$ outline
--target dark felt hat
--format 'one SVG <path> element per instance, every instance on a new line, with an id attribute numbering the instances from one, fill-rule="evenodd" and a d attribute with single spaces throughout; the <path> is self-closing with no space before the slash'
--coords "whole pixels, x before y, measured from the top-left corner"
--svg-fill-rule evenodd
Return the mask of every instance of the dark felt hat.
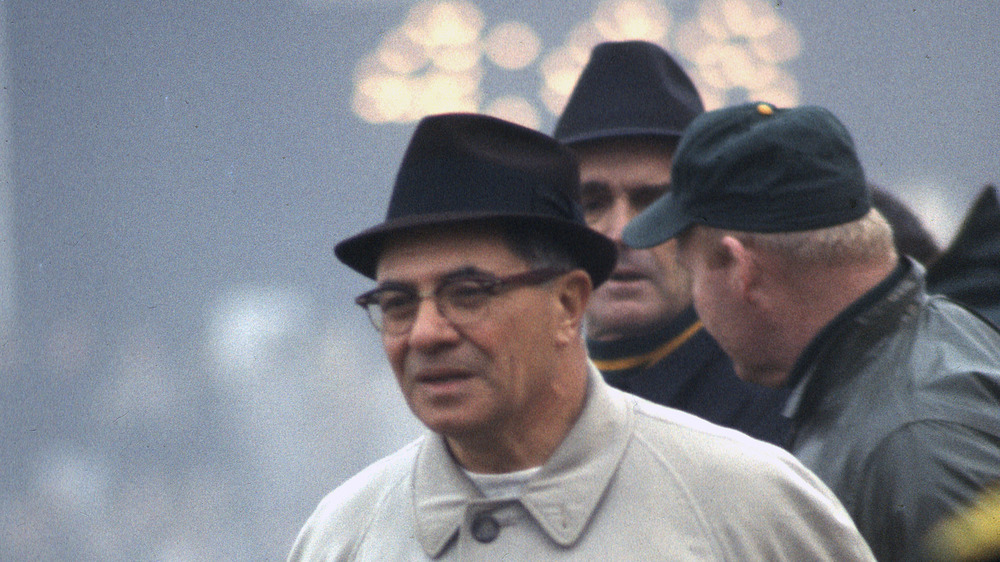
<path id="1" fill-rule="evenodd" d="M 861 218 L 872 208 L 872 196 L 850 135 L 840 121 L 827 110 L 817 107 L 777 108 L 767 103 L 750 103 L 705 113 L 694 120 L 682 138 L 675 153 L 671 173 L 671 190 L 630 221 L 623 233 L 624 244 L 637 248 L 652 247 L 676 236 L 691 225 L 701 224 L 724 229 L 754 232 L 787 232 L 809 230 L 838 225 Z"/>
<path id="2" fill-rule="evenodd" d="M 658 45 L 644 41 L 603 42 L 593 49 L 590 59 L 581 74 L 554 131 L 555 138 L 566 144 L 629 136 L 679 137 L 694 117 L 704 112 L 703 103 L 691 80 L 677 62 Z"/>
<path id="3" fill-rule="evenodd" d="M 337 244 L 334 253 L 344 263 L 367 277 L 374 278 L 384 241 L 389 236 L 420 227 L 486 222 L 502 222 L 518 227 L 533 227 L 549 234 L 569 251 L 578 265 L 589 273 L 596 287 L 608 277 L 617 257 L 615 242 L 587 228 L 577 202 L 580 188 L 578 166 L 574 155 L 552 138 L 537 131 L 485 115 L 465 114 L 444 114 L 424 118 L 417 126 L 398 171 L 385 221 Z"/>

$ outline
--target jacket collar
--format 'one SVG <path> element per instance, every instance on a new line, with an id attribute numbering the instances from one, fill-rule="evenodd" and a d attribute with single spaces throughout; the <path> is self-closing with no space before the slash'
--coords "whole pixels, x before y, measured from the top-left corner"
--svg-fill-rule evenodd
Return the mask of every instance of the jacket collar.
<path id="1" fill-rule="evenodd" d="M 651 331 L 640 336 L 609 341 L 587 340 L 588 353 L 600 371 L 605 374 L 618 374 L 627 375 L 650 367 L 673 353 L 704 328 L 691 306 L 663 327 Z"/>
<path id="2" fill-rule="evenodd" d="M 809 415 L 815 408 L 818 401 L 831 386 L 842 382 L 833 379 L 823 366 L 832 366 L 847 373 L 838 352 L 843 349 L 854 349 L 857 341 L 865 341 L 864 347 L 870 347 L 872 343 L 890 333 L 905 315 L 912 313 L 921 294 L 925 293 L 924 268 L 911 258 L 902 255 L 898 266 L 888 277 L 846 308 L 816 335 L 799 357 L 790 375 L 788 384 L 792 389 L 784 410 L 784 415 L 794 420 Z M 829 360 L 830 356 L 839 359 Z"/>
<path id="3" fill-rule="evenodd" d="M 578 540 L 601 499 L 625 452 L 632 423 L 627 403 L 604 383 L 595 367 L 588 366 L 588 390 L 585 404 L 580 416 L 563 441 L 537 474 L 528 482 L 518 499 L 547 535 L 559 545 L 568 547 Z M 440 555 L 460 529 L 468 506 L 475 502 L 488 502 L 454 460 L 440 434 L 430 434 L 424 441 L 415 463 L 413 492 L 417 537 L 428 556 L 435 558 Z"/>

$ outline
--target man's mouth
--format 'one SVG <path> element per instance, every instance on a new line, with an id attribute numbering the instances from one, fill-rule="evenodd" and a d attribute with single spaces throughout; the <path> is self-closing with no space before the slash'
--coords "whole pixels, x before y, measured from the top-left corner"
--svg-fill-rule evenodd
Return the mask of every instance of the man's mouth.
<path id="1" fill-rule="evenodd" d="M 419 384 L 437 386 L 466 380 L 472 378 L 472 374 L 465 371 L 447 369 L 425 369 L 417 373 L 414 377 L 414 381 Z"/>
<path id="2" fill-rule="evenodd" d="M 639 270 L 632 268 L 618 268 L 613 271 L 609 279 L 613 281 L 624 282 L 639 281 L 645 279 L 645 276 Z"/>

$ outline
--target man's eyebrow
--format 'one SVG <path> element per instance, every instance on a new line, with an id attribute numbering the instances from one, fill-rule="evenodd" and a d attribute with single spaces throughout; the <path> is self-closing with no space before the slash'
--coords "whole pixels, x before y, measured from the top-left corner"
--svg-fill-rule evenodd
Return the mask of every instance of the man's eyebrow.
<path id="1" fill-rule="evenodd" d="M 493 274 L 473 266 L 465 266 L 442 275 L 439 281 L 441 283 L 457 279 L 472 277 L 493 276 Z"/>
<path id="2" fill-rule="evenodd" d="M 494 274 L 470 265 L 459 268 L 448 272 L 444 274 L 437 280 L 437 284 L 439 284 L 457 279 L 472 277 L 492 276 Z M 415 291 L 417 287 L 412 283 L 390 279 L 380 283 L 376 286 L 376 290 L 410 290 Z"/>
<path id="3" fill-rule="evenodd" d="M 392 280 L 387 280 L 377 284 L 374 290 L 376 291 L 389 290 L 415 290 L 413 284 Z"/>
<path id="4" fill-rule="evenodd" d="M 671 186 L 670 182 L 659 184 L 642 184 L 637 186 L 635 190 L 647 191 L 666 192 L 670 191 Z"/>
<path id="5" fill-rule="evenodd" d="M 635 185 L 631 191 L 656 192 L 665 192 L 670 191 L 671 187 L 670 182 L 659 184 L 652 183 Z M 590 180 L 581 183 L 581 192 L 595 191 L 600 190 L 610 190 L 610 184 L 604 181 L 598 180 Z"/>
<path id="6" fill-rule="evenodd" d="M 611 188 L 608 183 L 603 181 L 597 180 L 589 180 L 581 183 L 581 192 L 601 190 L 607 190 Z"/>

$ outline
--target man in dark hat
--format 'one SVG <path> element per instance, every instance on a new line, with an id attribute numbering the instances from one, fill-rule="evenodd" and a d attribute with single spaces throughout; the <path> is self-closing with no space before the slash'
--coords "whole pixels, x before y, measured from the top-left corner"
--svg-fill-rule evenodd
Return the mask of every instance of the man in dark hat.
<path id="1" fill-rule="evenodd" d="M 768 386 L 792 389 L 786 411 L 793 423 L 790 450 L 835 491 L 881 560 L 916 560 L 923 554 L 923 537 L 933 523 L 974 498 L 980 489 L 1000 476 L 1000 333 L 970 311 L 944 297 L 927 296 L 923 267 L 909 257 L 898 258 L 889 225 L 872 206 L 871 192 L 847 130 L 829 111 L 814 107 L 779 109 L 767 104 L 747 104 L 704 114 L 693 121 L 679 145 L 672 168 L 672 191 L 635 218 L 624 230 L 624 243 L 643 249 L 676 237 L 679 263 L 691 274 L 694 303 L 703 322 L 731 358 L 740 378 Z"/>
<path id="2" fill-rule="evenodd" d="M 338 259 L 377 283 L 356 300 L 370 315 L 408 405 L 429 432 L 350 479 L 325 498 L 300 533 L 289 560 L 548 560 L 643 560 L 662 559 L 735 560 L 870 559 L 870 551 L 831 492 L 787 452 L 763 442 L 610 388 L 589 364 L 581 334 L 582 315 L 592 290 L 607 278 L 616 260 L 613 242 L 587 228 L 574 201 L 580 185 L 574 156 L 552 138 L 522 127 L 485 116 L 454 114 L 428 117 L 419 124 L 399 170 L 385 221 L 336 245 Z"/>
<path id="3" fill-rule="evenodd" d="M 670 165 L 678 139 L 691 120 L 704 111 L 700 96 L 684 70 L 660 46 L 642 41 L 601 43 L 594 49 L 555 128 L 554 136 L 578 154 L 581 171 L 581 201 L 588 226 L 616 241 L 620 256 L 608 281 L 595 290 L 585 315 L 586 342 L 591 358 L 612 386 L 780 445 L 787 432 L 787 421 L 779 414 L 786 393 L 742 382 L 733 372 L 730 360 L 703 328 L 691 304 L 689 276 L 675 263 L 675 243 L 671 241 L 646 249 L 630 249 L 621 244 L 621 232 L 627 222 L 670 188 Z"/>

